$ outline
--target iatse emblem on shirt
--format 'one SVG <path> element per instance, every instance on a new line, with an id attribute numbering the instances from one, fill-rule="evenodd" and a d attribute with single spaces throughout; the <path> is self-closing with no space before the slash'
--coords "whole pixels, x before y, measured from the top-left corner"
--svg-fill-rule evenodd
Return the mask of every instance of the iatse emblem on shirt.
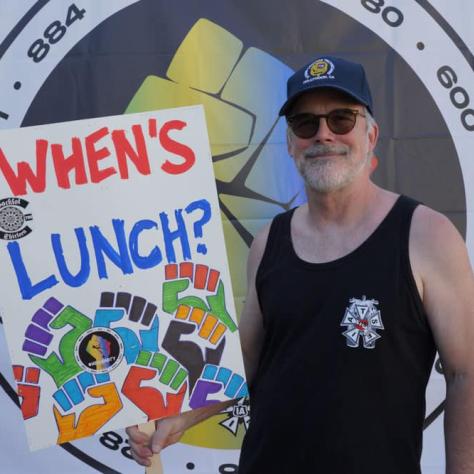
<path id="1" fill-rule="evenodd" d="M 352 298 L 349 301 L 350 305 L 346 309 L 341 325 L 347 327 L 347 330 L 342 333 L 345 337 L 348 346 L 354 348 L 359 347 L 361 339 L 365 349 L 374 349 L 376 340 L 382 336 L 376 332 L 384 329 L 381 317 L 381 314 L 377 307 L 379 301 L 372 299 L 366 299 L 365 294 L 362 299 Z"/>

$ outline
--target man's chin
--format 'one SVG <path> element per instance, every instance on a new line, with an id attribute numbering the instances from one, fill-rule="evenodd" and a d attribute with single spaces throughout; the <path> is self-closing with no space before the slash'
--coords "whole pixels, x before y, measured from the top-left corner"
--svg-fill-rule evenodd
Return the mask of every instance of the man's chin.
<path id="1" fill-rule="evenodd" d="M 306 187 L 313 191 L 318 193 L 325 194 L 339 190 L 349 184 L 349 181 L 345 180 L 341 181 L 342 180 L 329 180 L 331 181 L 323 180 L 305 180 Z"/>
<path id="2" fill-rule="evenodd" d="M 303 173 L 301 174 L 307 188 L 315 192 L 325 194 L 343 189 L 345 187 L 351 184 L 361 171 L 357 170 L 360 172 L 354 173 L 328 174 L 324 176 L 312 176 L 309 174 Z"/>

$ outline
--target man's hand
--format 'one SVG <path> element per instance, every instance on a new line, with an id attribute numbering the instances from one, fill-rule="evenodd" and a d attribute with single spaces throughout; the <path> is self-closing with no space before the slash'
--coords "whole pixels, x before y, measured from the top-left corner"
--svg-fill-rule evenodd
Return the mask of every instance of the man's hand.
<path id="1" fill-rule="evenodd" d="M 150 459 L 154 454 L 158 454 L 166 447 L 179 441 L 183 434 L 186 428 L 186 419 L 185 415 L 181 415 L 159 420 L 155 423 L 156 429 L 152 436 L 140 431 L 137 426 L 127 427 L 126 432 L 129 437 L 129 441 L 131 448 L 131 452 L 133 457 L 136 462 L 144 466 L 149 466 L 151 463 Z"/>
<path id="2" fill-rule="evenodd" d="M 155 421 L 156 429 L 152 436 L 140 431 L 137 426 L 127 427 L 126 432 L 129 437 L 129 441 L 132 455 L 136 462 L 144 466 L 151 466 L 151 456 L 159 453 L 166 447 L 179 441 L 186 430 L 198 423 L 224 410 L 230 406 L 235 404 L 236 400 L 231 400 L 224 402 L 219 402 L 174 416 Z"/>
<path id="3" fill-rule="evenodd" d="M 151 437 L 147 434 L 140 431 L 139 430 L 137 425 L 126 428 L 126 432 L 129 438 L 129 442 L 131 449 L 131 454 L 134 460 L 139 464 L 145 466 L 150 466 L 151 464 L 150 458 L 154 455 L 151 449 Z"/>

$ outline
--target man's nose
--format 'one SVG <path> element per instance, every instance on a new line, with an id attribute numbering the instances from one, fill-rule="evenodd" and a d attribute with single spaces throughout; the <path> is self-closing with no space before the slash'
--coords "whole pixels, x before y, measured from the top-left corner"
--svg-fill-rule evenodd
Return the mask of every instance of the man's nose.
<path id="1" fill-rule="evenodd" d="M 333 141 L 334 139 L 334 134 L 330 129 L 328 126 L 326 117 L 319 117 L 319 124 L 318 129 L 316 133 L 313 138 L 314 141 L 318 142 L 322 142 Z"/>

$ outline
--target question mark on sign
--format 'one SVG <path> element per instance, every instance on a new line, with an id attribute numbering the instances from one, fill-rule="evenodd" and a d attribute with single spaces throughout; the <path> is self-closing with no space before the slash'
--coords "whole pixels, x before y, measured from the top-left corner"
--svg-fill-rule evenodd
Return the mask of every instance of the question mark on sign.
<path id="1" fill-rule="evenodd" d="M 203 212 L 202 216 L 195 222 L 193 226 L 194 234 L 196 238 L 201 238 L 203 235 L 203 229 L 204 225 L 208 223 L 211 217 L 211 208 L 209 203 L 206 199 L 202 199 L 193 202 L 188 205 L 185 209 L 186 213 L 190 214 L 198 209 Z M 207 249 L 206 244 L 200 243 L 197 246 L 197 252 L 206 255 L 207 253 Z"/>

